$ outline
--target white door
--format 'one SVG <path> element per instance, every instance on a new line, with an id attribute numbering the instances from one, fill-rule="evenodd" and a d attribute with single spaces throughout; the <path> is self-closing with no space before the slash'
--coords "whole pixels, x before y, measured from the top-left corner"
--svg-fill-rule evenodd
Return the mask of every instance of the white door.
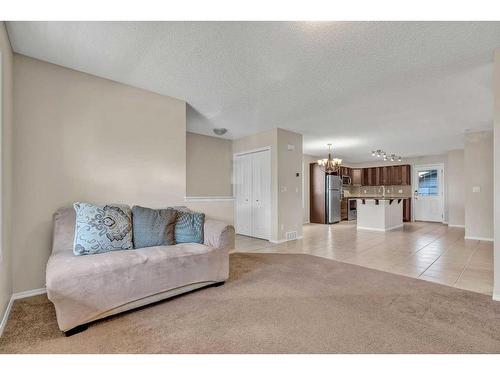
<path id="1" fill-rule="evenodd" d="M 242 155 L 238 155 L 234 157 L 234 182 L 235 204 L 235 223 L 236 233 L 249 236 L 265 239 L 270 239 L 271 232 L 270 228 L 271 224 L 271 169 L 270 150 L 256 152 Z"/>
<path id="2" fill-rule="evenodd" d="M 442 222 L 443 220 L 444 209 L 443 198 L 443 165 L 431 165 L 429 166 L 416 166 L 414 169 L 414 219 L 418 221 L 429 221 Z"/>
<path id="3" fill-rule="evenodd" d="M 264 239 L 270 239 L 270 219 L 271 197 L 271 190 L 270 151 L 264 151 L 252 154 L 252 164 L 253 168 L 252 179 L 252 195 L 253 199 L 252 208 L 252 236 Z"/>
<path id="4" fill-rule="evenodd" d="M 235 200 L 235 209 L 236 213 L 235 218 L 235 224 L 236 232 L 239 234 L 250 236 L 252 235 L 252 160 L 251 155 L 244 155 L 235 157 L 234 162 L 234 178 Z"/>

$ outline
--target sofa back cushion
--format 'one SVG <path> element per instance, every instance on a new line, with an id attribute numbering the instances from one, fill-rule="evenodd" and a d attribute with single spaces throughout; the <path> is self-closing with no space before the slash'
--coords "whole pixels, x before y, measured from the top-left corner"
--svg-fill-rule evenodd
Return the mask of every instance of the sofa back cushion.
<path id="1" fill-rule="evenodd" d="M 196 212 L 178 211 L 177 214 L 177 220 L 175 226 L 175 243 L 203 243 L 204 235 L 203 231 L 204 227 L 205 214 Z"/>
<path id="2" fill-rule="evenodd" d="M 174 232 L 177 215 L 177 211 L 171 208 L 165 209 L 154 209 L 137 206 L 132 207 L 133 223 L 133 236 L 134 248 L 141 248 L 157 246 L 167 246 L 175 244 Z"/>
<path id="3" fill-rule="evenodd" d="M 123 205 L 99 205 L 78 202 L 73 205 L 76 212 L 76 222 L 73 252 L 76 255 L 81 255 L 94 254 L 117 250 L 127 250 L 133 248 L 132 237 L 132 213 L 130 207 Z"/>

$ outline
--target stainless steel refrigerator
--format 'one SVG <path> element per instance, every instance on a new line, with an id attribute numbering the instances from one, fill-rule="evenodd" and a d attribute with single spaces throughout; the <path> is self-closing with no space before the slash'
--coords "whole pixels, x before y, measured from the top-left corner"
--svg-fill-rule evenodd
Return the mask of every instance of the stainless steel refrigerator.
<path id="1" fill-rule="evenodd" d="M 340 176 L 332 175 L 326 175 L 326 200 L 326 223 L 331 224 L 336 223 L 341 221 L 341 201 L 342 197 L 341 194 L 342 184 L 342 180 Z"/>

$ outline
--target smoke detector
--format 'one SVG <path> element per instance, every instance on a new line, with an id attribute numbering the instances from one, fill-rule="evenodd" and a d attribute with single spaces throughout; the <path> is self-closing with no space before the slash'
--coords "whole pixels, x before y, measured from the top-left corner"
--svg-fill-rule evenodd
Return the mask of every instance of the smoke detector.
<path id="1" fill-rule="evenodd" d="M 214 128 L 213 131 L 215 134 L 220 136 L 224 135 L 227 131 L 227 129 L 225 128 Z"/>

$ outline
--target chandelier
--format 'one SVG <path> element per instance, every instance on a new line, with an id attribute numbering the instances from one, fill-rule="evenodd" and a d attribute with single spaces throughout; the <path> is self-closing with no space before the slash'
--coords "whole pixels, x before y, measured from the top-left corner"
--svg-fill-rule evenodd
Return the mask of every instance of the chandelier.
<path id="1" fill-rule="evenodd" d="M 328 144 L 329 151 L 328 155 L 328 159 L 322 159 L 317 161 L 319 168 L 327 174 L 331 174 L 337 172 L 340 168 L 341 162 L 342 164 L 342 159 L 336 158 L 332 158 L 332 144 Z"/>

